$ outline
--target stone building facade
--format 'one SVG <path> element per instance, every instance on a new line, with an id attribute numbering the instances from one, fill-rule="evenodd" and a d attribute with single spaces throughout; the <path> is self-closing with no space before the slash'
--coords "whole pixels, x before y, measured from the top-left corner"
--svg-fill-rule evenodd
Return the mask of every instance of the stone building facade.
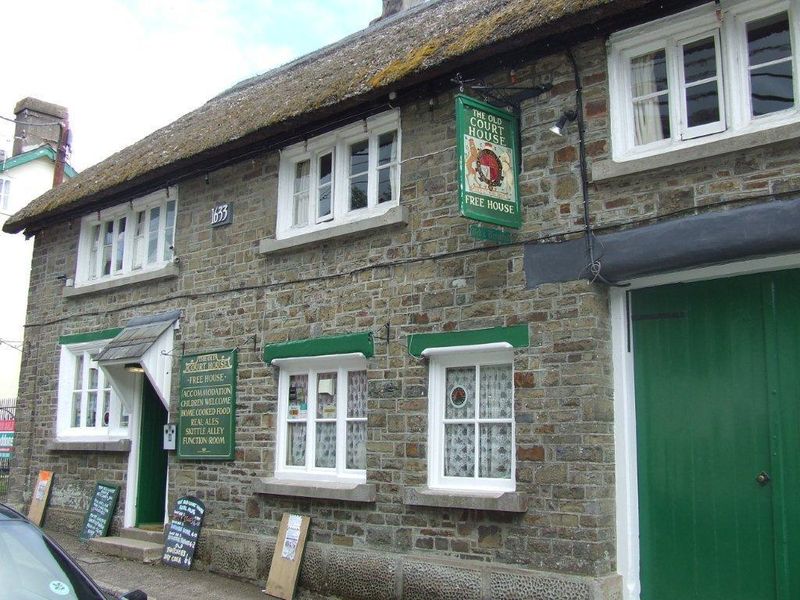
<path id="1" fill-rule="evenodd" d="M 653 342 L 631 316 L 643 288 L 797 267 L 799 239 L 778 225 L 790 225 L 799 182 L 796 106 L 780 124 L 632 157 L 613 155 L 617 76 L 610 72 L 614 47 L 625 42 L 627 29 L 662 16 L 661 28 L 681 23 L 680 6 L 657 10 L 647 2 L 616 2 L 592 8 L 597 28 L 572 30 L 569 48 L 529 44 L 531 33 L 518 34 L 519 48 L 498 50 L 490 66 L 466 52 L 457 70 L 493 86 L 544 86 L 541 95 L 520 102 L 522 226 L 507 245 L 475 240 L 458 207 L 453 68 L 426 87 L 415 81 L 382 106 L 399 114 L 399 202 L 367 227 L 333 228 L 293 240 L 279 235 L 281 145 L 249 154 L 160 185 L 177 204 L 171 261 L 154 276 L 70 287 L 58 278 L 79 273 L 81 219 L 92 211 L 86 206 L 57 219 L 22 214 L 17 222 L 36 230 L 18 421 L 20 448 L 12 474 L 17 503 L 26 503 L 38 469 L 57 473 L 47 519 L 52 526 L 77 529 L 96 480 L 118 483 L 123 489 L 113 531 L 134 524 L 135 513 L 128 501 L 133 433 L 106 442 L 61 440 L 57 426 L 61 349 L 103 331 L 109 339 L 134 318 L 180 311 L 166 356 L 169 394 L 168 420 L 178 421 L 179 357 L 222 348 L 238 349 L 234 461 L 168 460 L 167 507 L 184 494 L 197 496 L 208 506 L 196 563 L 201 568 L 261 581 L 266 578 L 281 518 L 287 511 L 312 517 L 299 585 L 349 598 L 633 598 L 664 585 L 649 570 L 648 485 L 637 459 L 636 400 L 645 407 L 644 392 L 631 381 L 644 359 L 632 353 L 632 338 L 642 347 Z M 457 334 L 492 331 L 504 340 L 522 327 L 525 342 L 506 345 L 513 364 L 513 486 L 501 491 L 431 490 L 431 372 L 436 356 L 413 356 L 408 345 L 412 335 L 453 334 L 453 347 L 468 339 Z M 372 355 L 365 357 L 367 386 L 365 481 L 349 486 L 278 479 L 281 364 L 265 363 L 265 348 L 300 340 L 318 340 L 371 331 Z M 794 28 L 797 3 L 758 3 L 758 20 L 787 10 Z M 578 117 L 560 137 L 549 130 L 560 115 L 576 109 L 576 81 L 580 88 Z M 394 17 L 396 23 L 421 18 L 449 3 L 439 0 Z M 212 229 L 208 215 L 223 202 L 234 210 L 231 224 Z M 765 598 L 788 598 L 797 581 L 777 566 L 778 592 Z M 798 531 L 791 519 L 776 528 L 794 555 Z M 739 244 L 742 226 L 775 233 Z M 787 453 L 798 440 L 792 427 L 782 433 Z M 707 245 L 692 232 L 698 222 L 714 241 Z M 657 453 L 638 436 L 640 457 Z M 530 30 L 547 40 L 546 24 Z M 484 92 L 465 85 L 465 93 L 477 96 Z M 587 181 L 582 181 L 581 159 L 584 152 Z M 476 344 L 477 353 L 495 348 Z"/>

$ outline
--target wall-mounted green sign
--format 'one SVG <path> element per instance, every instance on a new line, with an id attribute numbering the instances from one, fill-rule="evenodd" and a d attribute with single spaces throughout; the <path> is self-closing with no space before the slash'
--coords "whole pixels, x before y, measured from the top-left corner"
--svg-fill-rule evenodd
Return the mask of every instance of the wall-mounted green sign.
<path id="1" fill-rule="evenodd" d="M 456 95 L 456 143 L 459 177 L 460 214 L 468 218 L 507 227 L 521 228 L 521 211 L 518 189 L 518 166 L 517 117 L 505 111 L 462 95 Z"/>
<path id="2" fill-rule="evenodd" d="M 233 460 L 234 456 L 236 383 L 237 373 L 237 354 L 236 349 L 185 356 L 181 359 L 180 374 L 180 389 L 178 413 L 178 458 L 183 459 Z"/>

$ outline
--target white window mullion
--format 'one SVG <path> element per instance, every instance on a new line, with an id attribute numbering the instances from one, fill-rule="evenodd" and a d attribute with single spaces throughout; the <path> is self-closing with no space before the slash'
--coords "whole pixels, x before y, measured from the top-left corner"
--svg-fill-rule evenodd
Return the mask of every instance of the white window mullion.
<path id="1" fill-rule="evenodd" d="M 680 133 L 683 129 L 684 123 L 682 118 L 681 101 L 683 94 L 683 87 L 680 83 L 682 76 L 682 70 L 679 66 L 678 49 L 673 40 L 669 40 L 669 42 L 665 49 L 667 64 L 668 92 L 669 104 L 670 140 L 674 141 L 680 138 Z"/>
<path id="2" fill-rule="evenodd" d="M 127 214 L 126 228 L 124 242 L 125 251 L 123 255 L 123 272 L 128 273 L 132 272 L 133 262 L 133 255 L 135 250 L 134 245 L 136 226 L 136 211 L 129 211 Z"/>
<path id="3" fill-rule="evenodd" d="M 347 192 L 349 179 L 348 177 L 347 145 L 343 139 L 338 139 L 334 147 L 334 171 L 333 212 L 334 221 L 343 219 L 347 211 Z"/>
<path id="4" fill-rule="evenodd" d="M 310 471 L 315 469 L 316 455 L 316 425 L 317 403 L 317 371 L 312 370 L 308 372 L 308 404 L 306 434 L 306 471 Z"/>
<path id="5" fill-rule="evenodd" d="M 735 130 L 745 127 L 749 120 L 750 106 L 749 93 L 743 93 L 743 90 L 749 90 L 749 79 L 746 75 L 747 63 L 747 56 L 745 40 L 745 29 L 743 23 L 731 16 L 724 19 L 720 31 L 720 43 L 722 58 L 721 62 L 723 73 L 723 89 L 725 93 L 726 105 L 726 114 L 729 127 Z"/>
<path id="6" fill-rule="evenodd" d="M 289 385 L 290 377 L 285 369 L 280 369 L 278 379 L 278 401 L 277 416 L 278 422 L 276 434 L 276 465 L 287 465 L 288 414 L 289 394 Z"/>
<path id="7" fill-rule="evenodd" d="M 79 428 L 84 429 L 88 427 L 88 400 L 89 378 L 89 374 L 91 358 L 89 352 L 83 352 L 81 391 L 81 411 Z"/>
<path id="8" fill-rule="evenodd" d="M 346 435 L 348 396 L 348 388 L 349 384 L 347 371 L 341 368 L 337 369 L 336 402 L 336 467 L 337 473 L 343 473 L 346 469 Z"/>
<path id="9" fill-rule="evenodd" d="M 475 370 L 475 386 L 474 413 L 473 418 L 474 440 L 474 454 L 473 477 L 477 480 L 479 476 L 480 452 L 480 404 L 481 400 L 480 387 L 480 365 L 476 365 Z"/>
<path id="10" fill-rule="evenodd" d="M 164 241 L 166 222 L 166 203 L 162 202 L 159 206 L 160 219 L 158 224 L 157 243 L 156 254 L 155 261 L 160 261 L 163 256 L 164 250 Z"/>
<path id="11" fill-rule="evenodd" d="M 372 209 L 377 205 L 378 187 L 378 135 L 372 132 L 368 139 L 368 166 L 367 170 L 368 182 L 368 209 Z"/>

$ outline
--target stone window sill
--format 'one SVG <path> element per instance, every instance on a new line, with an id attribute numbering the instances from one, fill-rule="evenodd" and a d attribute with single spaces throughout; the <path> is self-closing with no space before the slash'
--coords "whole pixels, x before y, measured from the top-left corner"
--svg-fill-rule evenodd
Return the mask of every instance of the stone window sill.
<path id="1" fill-rule="evenodd" d="M 422 506 L 444 508 L 469 509 L 503 512 L 520 513 L 527 512 L 528 502 L 527 496 L 516 492 L 469 492 L 453 490 L 434 490 L 427 487 L 405 487 L 404 492 L 404 504 L 414 506 Z"/>
<path id="2" fill-rule="evenodd" d="M 78 287 L 64 287 L 62 294 L 64 298 L 71 298 L 109 290 L 129 285 L 177 277 L 179 274 L 179 268 L 177 263 L 170 263 L 159 269 L 118 278 L 87 285 L 82 285 Z"/>
<path id="3" fill-rule="evenodd" d="M 259 246 L 259 254 L 275 254 L 327 241 L 336 238 L 355 235 L 365 232 L 390 227 L 407 225 L 409 220 L 407 207 L 398 206 L 390 209 L 384 214 L 320 230 L 283 239 L 266 238 L 261 240 Z"/>
<path id="4" fill-rule="evenodd" d="M 745 150 L 800 138 L 800 123 L 791 123 L 767 129 L 736 135 L 686 148 L 679 148 L 660 154 L 624 161 L 604 160 L 593 162 L 591 169 L 591 180 L 597 182 L 686 163 L 727 153 Z"/>
<path id="5" fill-rule="evenodd" d="M 376 501 L 376 484 L 341 482 L 321 482 L 290 480 L 271 478 L 266 478 L 258 481 L 254 484 L 254 493 L 258 494 L 310 498 L 370 503 Z"/>
<path id="6" fill-rule="evenodd" d="M 49 452 L 74 451 L 109 452 L 129 452 L 131 447 L 131 440 L 127 439 L 107 441 L 66 441 L 54 440 L 47 443 L 46 450 Z"/>

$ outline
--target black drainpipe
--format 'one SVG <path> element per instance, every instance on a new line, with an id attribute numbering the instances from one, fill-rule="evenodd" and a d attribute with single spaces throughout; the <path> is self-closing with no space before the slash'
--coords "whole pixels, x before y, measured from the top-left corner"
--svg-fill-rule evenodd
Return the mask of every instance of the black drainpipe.
<path id="1" fill-rule="evenodd" d="M 601 273 L 601 262 L 595 258 L 594 247 L 594 236 L 590 221 L 589 188 L 588 172 L 585 145 L 585 126 L 583 108 L 582 84 L 577 63 L 571 48 L 567 48 L 566 53 L 573 69 L 576 91 L 576 106 L 575 115 L 579 136 L 579 155 L 581 186 L 585 227 L 586 249 L 589 260 L 588 267 L 590 275 L 590 282 L 597 280 L 609 286 L 627 287 L 607 280 Z"/>

